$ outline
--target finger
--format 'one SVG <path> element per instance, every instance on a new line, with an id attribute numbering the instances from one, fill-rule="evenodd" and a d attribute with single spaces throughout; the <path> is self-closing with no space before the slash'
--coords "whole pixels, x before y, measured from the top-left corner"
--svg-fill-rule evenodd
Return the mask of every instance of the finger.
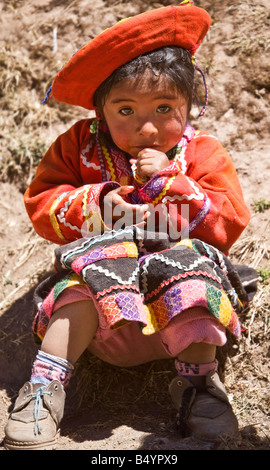
<path id="1" fill-rule="evenodd" d="M 143 220 L 145 220 L 151 216 L 151 212 L 149 211 L 147 211 L 144 213 Z"/>
<path id="2" fill-rule="evenodd" d="M 126 185 L 122 186 L 116 189 L 118 190 L 115 190 L 119 193 L 124 192 L 129 192 L 135 189 L 134 188 L 134 187 L 130 185 Z"/>
<path id="3" fill-rule="evenodd" d="M 138 205 L 135 207 L 139 208 L 139 212 L 146 212 L 150 209 L 149 208 L 148 204 L 143 204 L 145 205 Z"/>
<path id="4" fill-rule="evenodd" d="M 148 209 L 148 205 L 134 205 L 126 203 L 127 204 L 123 203 L 124 204 L 118 204 L 114 207 L 112 215 L 112 219 L 114 223 L 119 220 L 120 220 L 124 221 L 126 216 L 126 223 L 129 225 L 136 222 L 141 222 L 145 220 L 150 214 L 150 212 L 146 209 Z"/>
<path id="5" fill-rule="evenodd" d="M 118 204 L 126 203 L 127 202 L 125 196 L 126 196 L 135 190 L 133 186 L 123 186 L 119 188 L 118 188 L 112 196 L 112 199 L 113 203 Z"/>
<path id="6" fill-rule="evenodd" d="M 117 189 L 117 194 L 122 195 L 128 194 L 132 192 L 133 190 L 134 192 L 134 187 L 132 186 L 121 186 L 121 187 Z"/>
<path id="7" fill-rule="evenodd" d="M 115 196 L 117 197 L 113 200 L 113 204 L 114 202 L 115 206 L 119 206 L 119 210 L 121 207 L 121 210 L 126 210 L 134 212 L 137 211 L 140 213 L 144 213 L 144 212 L 148 211 L 149 207 L 147 204 L 139 205 L 141 204 L 132 204 L 125 200 L 119 195 L 119 197 Z"/>
<path id="8" fill-rule="evenodd" d="M 133 212 L 137 212 L 141 214 L 143 214 L 149 210 L 149 206 L 146 204 L 142 205 L 136 204 L 138 205 L 134 204 L 133 204 L 126 203 L 121 205 L 124 206 L 128 209 L 132 210 Z"/>
<path id="9" fill-rule="evenodd" d="M 157 151 L 154 149 L 149 148 L 145 148 L 141 150 L 140 150 L 137 156 L 138 159 L 152 155 L 157 155 Z"/>

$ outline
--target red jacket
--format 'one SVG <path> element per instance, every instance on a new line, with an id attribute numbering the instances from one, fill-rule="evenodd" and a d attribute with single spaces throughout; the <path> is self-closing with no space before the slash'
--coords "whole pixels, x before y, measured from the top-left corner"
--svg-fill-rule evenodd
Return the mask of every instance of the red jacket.
<path id="1" fill-rule="evenodd" d="M 161 210 L 162 214 L 170 220 L 170 224 L 179 231 L 188 224 L 188 233 L 190 238 L 198 238 L 226 252 L 238 238 L 250 220 L 250 213 L 244 201 L 242 192 L 235 168 L 228 154 L 215 137 L 188 126 L 180 143 L 179 151 L 168 167 L 153 177 L 144 185 L 140 185 L 134 181 L 129 162 L 122 152 L 103 147 L 102 156 L 98 155 L 95 136 L 90 133 L 89 128 L 92 120 L 86 119 L 78 122 L 56 139 L 39 164 L 35 177 L 25 193 L 25 206 L 36 231 L 40 236 L 57 244 L 65 244 L 84 235 L 81 230 L 87 220 L 96 221 L 97 227 L 103 226 L 100 211 L 99 200 L 101 193 L 126 184 L 135 186 L 131 198 L 131 202 L 146 203 Z M 93 235 L 99 232 L 94 228 Z"/>

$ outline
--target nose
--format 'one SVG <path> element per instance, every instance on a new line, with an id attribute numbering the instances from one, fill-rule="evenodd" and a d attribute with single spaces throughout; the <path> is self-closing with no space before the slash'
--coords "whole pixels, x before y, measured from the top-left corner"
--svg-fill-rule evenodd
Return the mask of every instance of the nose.
<path id="1" fill-rule="evenodd" d="M 148 136 L 157 135 L 158 131 L 158 130 L 154 122 L 150 120 L 146 120 L 139 125 L 138 129 L 138 133 L 139 135 Z"/>

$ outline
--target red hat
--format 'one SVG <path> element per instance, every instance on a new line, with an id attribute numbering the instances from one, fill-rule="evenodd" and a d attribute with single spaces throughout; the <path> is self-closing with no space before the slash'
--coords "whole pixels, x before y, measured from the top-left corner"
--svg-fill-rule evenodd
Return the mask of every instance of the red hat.
<path id="1" fill-rule="evenodd" d="M 171 45 L 178 46 L 186 49 L 193 55 L 205 36 L 211 24 L 211 19 L 207 12 L 203 9 L 193 6 L 191 2 L 184 2 L 178 6 L 169 6 L 146 12 L 133 17 L 122 20 L 110 28 L 104 31 L 79 50 L 57 74 L 51 88 L 52 96 L 57 100 L 65 103 L 80 106 L 87 109 L 94 109 L 93 97 L 94 93 L 104 80 L 110 76 L 114 70 L 138 56 L 158 48 Z"/>

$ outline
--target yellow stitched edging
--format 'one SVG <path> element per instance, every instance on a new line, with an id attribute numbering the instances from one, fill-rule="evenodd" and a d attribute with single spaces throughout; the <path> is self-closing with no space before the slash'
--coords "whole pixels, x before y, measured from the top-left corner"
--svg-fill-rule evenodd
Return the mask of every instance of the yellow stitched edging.
<path id="1" fill-rule="evenodd" d="M 192 241 L 189 239 L 184 239 L 178 242 L 176 242 L 176 243 L 173 247 L 175 248 L 181 245 L 182 246 L 186 246 L 191 249 L 193 249 Z"/>
<path id="2" fill-rule="evenodd" d="M 231 318 L 232 311 L 232 307 L 228 297 L 227 298 L 227 294 L 224 292 L 222 292 L 222 295 L 220 301 L 220 308 L 218 316 L 219 316 L 219 320 L 223 326 L 227 327 L 229 325 Z"/>
<path id="3" fill-rule="evenodd" d="M 84 194 L 82 204 L 83 208 L 82 212 L 83 212 L 84 219 L 86 220 L 89 216 L 87 210 L 87 199 L 88 193 L 90 189 L 91 186 L 88 186 L 85 191 Z"/>
<path id="4" fill-rule="evenodd" d="M 202 132 L 198 130 L 196 130 L 194 136 L 194 137 L 198 137 Z"/>
<path id="5" fill-rule="evenodd" d="M 53 203 L 50 209 L 49 214 L 51 224 L 55 232 L 59 238 L 63 240 L 65 239 L 59 227 L 56 216 L 55 215 L 55 211 L 60 201 L 59 202 L 58 197 Z"/>
<path id="6" fill-rule="evenodd" d="M 151 306 L 151 305 L 146 306 L 145 304 L 144 307 L 145 313 L 146 315 L 147 325 L 142 328 L 142 333 L 145 335 L 150 335 L 158 331 L 160 331 L 159 330 L 155 316 L 154 312 Z"/>
<path id="7" fill-rule="evenodd" d="M 162 200 L 162 198 L 166 193 L 172 184 L 174 180 L 176 177 L 177 176 L 172 176 L 169 180 L 166 185 L 161 192 L 157 197 L 152 203 L 154 205 L 156 205 L 161 198 Z"/>
<path id="8" fill-rule="evenodd" d="M 128 257 L 133 257 L 138 258 L 138 250 L 136 244 L 131 242 L 123 242 L 124 248 L 125 246 L 126 252 Z"/>
<path id="9" fill-rule="evenodd" d="M 89 212 L 89 213 L 85 219 L 81 227 L 81 233 L 82 237 L 85 237 L 89 235 L 93 236 L 100 235 L 106 230 L 111 230 L 105 226 L 103 221 L 99 213 L 100 212 Z"/>
<path id="10" fill-rule="evenodd" d="M 110 170 L 111 176 L 112 181 L 116 181 L 116 177 L 112 162 L 110 158 L 109 153 L 105 145 L 101 145 L 103 152 L 103 154 L 105 158 L 106 159 Z"/>

